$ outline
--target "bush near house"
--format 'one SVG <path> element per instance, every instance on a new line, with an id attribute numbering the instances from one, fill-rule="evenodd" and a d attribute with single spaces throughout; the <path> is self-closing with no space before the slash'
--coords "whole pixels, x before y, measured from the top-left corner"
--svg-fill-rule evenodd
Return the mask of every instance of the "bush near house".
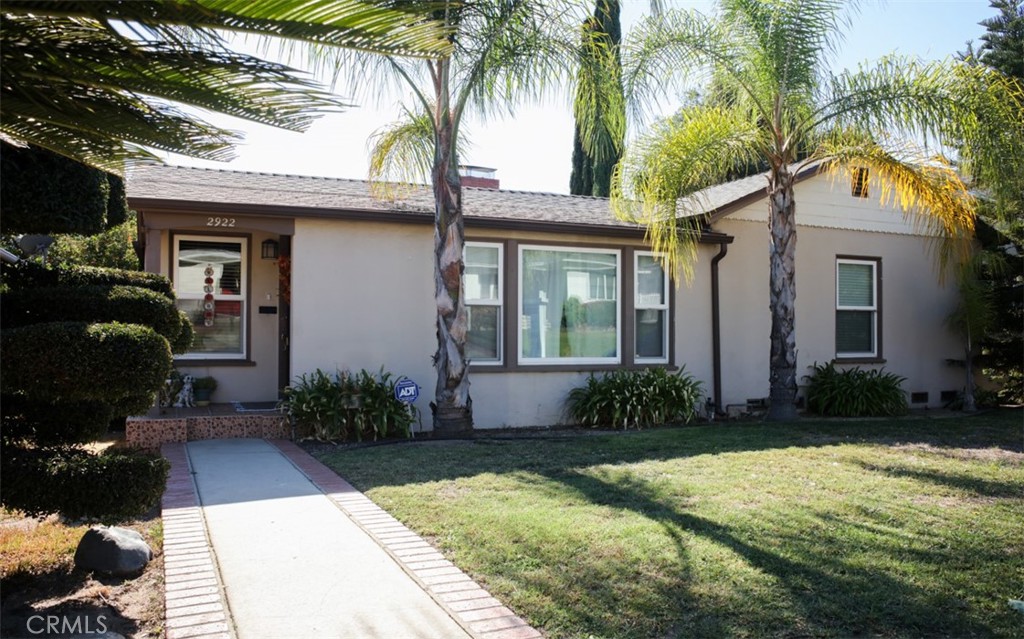
<path id="1" fill-rule="evenodd" d="M 6 292 L 0 295 L 0 322 L 7 328 L 58 321 L 112 321 L 149 326 L 172 343 L 177 339 L 182 327 L 180 313 L 171 299 L 155 291 L 135 286 L 115 285 L 92 285 L 88 286 L 67 286 L 35 287 Z M 54 304 L 53 300 L 60 300 L 60 304 Z"/>
<path id="2" fill-rule="evenodd" d="M 681 369 L 678 373 L 670 373 L 660 368 L 632 371 L 613 371 L 598 378 L 591 374 L 585 386 L 573 389 L 567 397 L 567 413 L 572 420 L 579 424 L 593 427 L 636 428 L 681 422 L 688 423 L 697 415 L 703 395 L 703 384 Z"/>
<path id="3" fill-rule="evenodd" d="M 4 480 L 0 487 L 0 504 L 34 514 L 53 513 L 112 521 L 143 514 L 156 503 L 166 483 L 167 463 L 155 455 L 93 454 L 75 446 L 92 441 L 104 432 L 112 419 L 148 410 L 172 365 L 171 353 L 187 351 L 194 335 L 188 318 L 175 307 L 173 290 L 167 278 L 153 274 L 87 266 L 47 267 L 24 259 L 15 265 L 3 264 L 0 306 L 0 351 L 0 443 Z M 51 232 L 62 230 L 91 233 L 124 218 L 93 210 L 91 222 L 65 227 L 50 219 L 41 227 L 12 227 L 5 210 L 2 232 Z M 90 182 L 99 192 L 88 207 L 111 197 L 110 183 L 96 179 Z M 123 191 L 115 187 L 113 199 L 124 200 Z M 58 214 L 74 216 L 74 207 Z M 5 180 L 5 207 L 10 190 Z"/>
<path id="4" fill-rule="evenodd" d="M 170 466 L 168 461 L 161 457 L 111 448 L 98 456 L 77 448 L 27 448 L 4 446 L 1 463 L 4 469 L 4 506 L 22 511 L 31 516 L 58 512 L 71 519 L 88 518 L 114 522 L 140 515 L 157 504 L 164 490 Z"/>
<path id="5" fill-rule="evenodd" d="M 345 441 L 394 437 L 409 437 L 415 417 L 407 405 L 395 398 L 395 389 L 398 379 L 382 369 L 375 375 L 365 370 L 353 375 L 346 371 L 338 371 L 332 375 L 318 369 L 312 373 L 299 376 L 293 384 L 285 389 L 285 397 L 280 404 L 304 436 L 327 441 Z"/>
<path id="6" fill-rule="evenodd" d="M 901 386 L 905 378 L 878 369 L 863 370 L 858 367 L 840 371 L 831 363 L 821 365 L 814 363 L 813 368 L 814 372 L 804 378 L 810 382 L 807 391 L 807 406 L 811 412 L 825 416 L 857 417 L 870 416 L 895 416 L 905 414 L 908 409 L 906 396 Z"/>
<path id="7" fill-rule="evenodd" d="M 32 287 L 57 286 L 123 285 L 141 287 L 161 293 L 169 299 L 174 300 L 175 295 L 170 281 L 167 277 L 153 273 L 92 266 L 75 266 L 55 268 L 48 268 L 33 262 L 22 260 L 15 265 L 3 263 L 3 278 L 5 286 L 12 290 L 17 290 Z"/>

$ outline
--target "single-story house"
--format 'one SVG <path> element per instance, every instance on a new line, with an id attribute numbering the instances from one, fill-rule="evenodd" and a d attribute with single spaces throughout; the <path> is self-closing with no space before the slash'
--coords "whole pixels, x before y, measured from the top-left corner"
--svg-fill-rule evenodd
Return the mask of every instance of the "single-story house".
<path id="1" fill-rule="evenodd" d="M 593 372 L 654 366 L 681 367 L 701 380 L 719 411 L 769 395 L 768 207 L 761 175 L 710 188 L 704 199 L 710 222 L 701 239 L 693 283 L 673 286 L 644 242 L 644 229 L 614 218 L 605 199 L 498 189 L 494 177 L 474 166 L 464 182 L 466 245 L 465 288 L 470 317 L 471 392 L 477 429 L 562 424 L 564 398 Z M 180 307 L 193 315 L 197 336 L 193 351 L 176 359 L 179 370 L 218 378 L 216 401 L 268 401 L 298 375 L 316 370 L 386 370 L 414 381 L 424 388 L 416 404 L 427 418 L 436 375 L 430 359 L 436 347 L 432 265 L 433 200 L 428 188 L 411 188 L 401 200 L 374 200 L 365 181 L 161 166 L 136 170 L 127 182 L 130 206 L 138 212 L 146 270 L 167 275 L 176 287 Z M 962 354 L 960 341 L 944 324 L 958 297 L 954 286 L 939 286 L 927 236 L 899 213 L 881 206 L 866 182 L 843 183 L 813 169 L 803 172 L 796 186 L 798 230 L 796 319 L 799 375 L 818 362 L 881 368 L 903 376 L 912 407 L 938 407 L 962 388 L 962 373 L 945 362 Z"/>

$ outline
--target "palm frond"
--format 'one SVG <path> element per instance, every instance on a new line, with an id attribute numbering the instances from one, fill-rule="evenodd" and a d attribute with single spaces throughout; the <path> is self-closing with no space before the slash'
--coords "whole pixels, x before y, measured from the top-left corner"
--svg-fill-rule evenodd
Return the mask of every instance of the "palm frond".
<path id="1" fill-rule="evenodd" d="M 400 199 L 429 180 L 434 158 L 435 132 L 433 120 L 429 112 L 405 109 L 401 119 L 375 131 L 368 142 L 371 151 L 369 177 L 372 195 L 384 199 Z"/>
<path id="2" fill-rule="evenodd" d="M 876 193 L 881 206 L 897 208 L 921 232 L 933 238 L 933 248 L 937 262 L 939 278 L 943 282 L 950 269 L 965 262 L 971 255 L 977 202 L 950 163 L 940 156 L 927 156 L 922 148 L 907 142 L 885 146 L 863 135 L 846 131 L 827 137 L 822 143 L 816 156 L 827 160 L 826 169 L 834 178 L 847 181 L 853 178 L 853 171 L 866 168 L 869 178 L 869 193 Z"/>
<path id="3" fill-rule="evenodd" d="M 204 31 L 208 36 L 215 30 L 237 31 L 395 55 L 432 57 L 451 51 L 447 35 L 440 22 L 428 18 L 436 3 L 397 3 L 390 0 L 270 0 L 207 0 L 130 2 L 111 0 L 49 2 L 45 0 L 12 0 L 4 3 L 4 12 L 41 16 L 82 18 L 101 22 L 116 21 L 130 23 L 153 38 L 180 44 L 191 41 L 194 31 Z"/>
<path id="4" fill-rule="evenodd" d="M 575 120 L 583 147 L 589 156 L 599 163 L 618 158 L 623 150 L 627 125 L 625 118 L 625 98 L 622 84 L 619 48 L 612 44 L 607 34 L 599 30 L 599 26 L 589 19 L 584 24 L 582 30 L 576 93 L 573 109 Z"/>
<path id="5" fill-rule="evenodd" d="M 755 161 L 764 142 L 760 132 L 744 118 L 731 111 L 715 107 L 696 107 L 679 112 L 677 116 L 659 122 L 627 151 L 613 177 L 611 203 L 612 209 L 619 218 L 646 226 L 647 240 L 654 251 L 663 255 L 664 265 L 675 281 L 692 281 L 694 264 L 697 258 L 696 245 L 706 218 L 700 213 L 707 208 L 701 190 L 724 180 L 738 163 Z"/>

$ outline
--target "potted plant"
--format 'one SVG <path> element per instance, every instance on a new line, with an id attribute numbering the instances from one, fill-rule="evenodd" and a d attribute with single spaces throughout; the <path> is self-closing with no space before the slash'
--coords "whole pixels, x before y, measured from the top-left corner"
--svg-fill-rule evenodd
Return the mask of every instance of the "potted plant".
<path id="1" fill-rule="evenodd" d="M 209 376 L 196 378 L 193 382 L 193 398 L 196 406 L 209 406 L 213 391 L 215 391 L 218 385 L 216 379 Z"/>

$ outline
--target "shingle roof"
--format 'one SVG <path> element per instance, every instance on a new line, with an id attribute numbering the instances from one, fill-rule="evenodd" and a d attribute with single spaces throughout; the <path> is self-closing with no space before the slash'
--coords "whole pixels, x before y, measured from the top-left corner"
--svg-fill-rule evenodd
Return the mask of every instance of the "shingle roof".
<path id="1" fill-rule="evenodd" d="M 297 208 L 330 211 L 371 211 L 432 215 L 434 209 L 432 192 L 427 186 L 409 186 L 401 199 L 381 200 L 371 196 L 368 182 L 360 180 L 164 166 L 139 167 L 130 173 L 127 184 L 128 196 L 136 201 L 246 205 L 272 209 Z M 605 198 L 510 190 L 498 190 L 463 187 L 463 208 L 466 218 L 571 224 L 629 229 L 639 229 L 637 224 L 620 220 L 613 215 Z M 690 214 L 710 213 L 741 200 L 764 192 L 765 176 L 760 174 L 705 189 L 694 198 L 700 209 Z"/>
<path id="2" fill-rule="evenodd" d="M 330 210 L 355 210 L 406 213 L 433 214 L 434 207 L 432 191 L 426 186 L 411 186 L 400 200 L 380 200 L 371 196 L 368 182 L 359 180 L 162 166 L 149 166 L 132 171 L 127 182 L 127 195 L 133 199 L 184 202 L 251 205 L 259 207 L 297 207 Z M 463 187 L 463 208 L 465 217 L 568 223 L 633 228 L 638 225 L 616 219 L 610 211 L 607 199 L 602 198 L 507 190 L 497 190 Z"/>

